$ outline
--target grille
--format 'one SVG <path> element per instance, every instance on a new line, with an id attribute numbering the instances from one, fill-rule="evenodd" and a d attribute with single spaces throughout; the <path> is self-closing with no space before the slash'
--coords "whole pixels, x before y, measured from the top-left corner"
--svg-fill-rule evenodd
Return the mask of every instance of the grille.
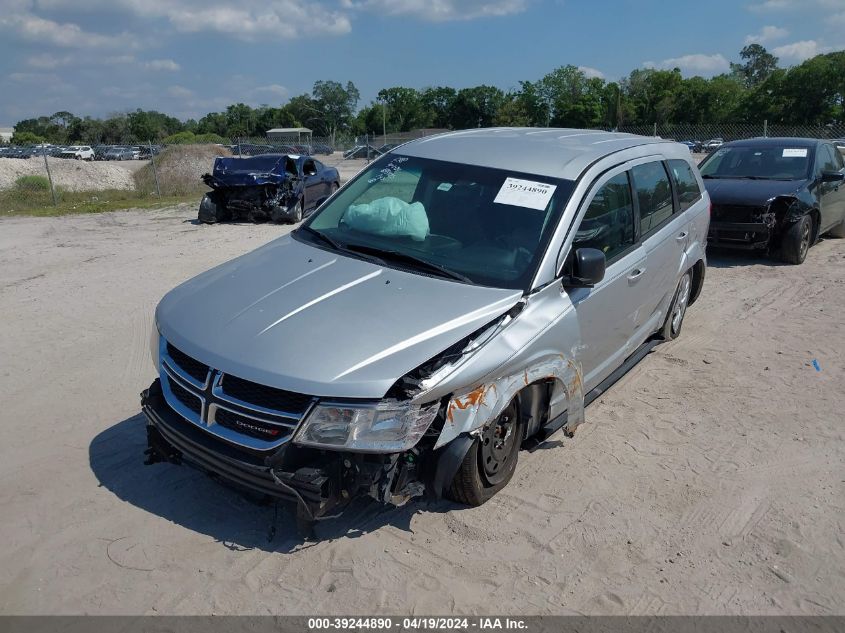
<path id="1" fill-rule="evenodd" d="M 169 386 L 175 398 L 190 410 L 199 415 L 201 412 L 201 402 L 199 398 L 184 388 L 178 383 L 175 380 L 169 379 Z"/>
<path id="2" fill-rule="evenodd" d="M 248 417 L 246 417 L 225 409 L 217 409 L 215 416 L 215 422 L 220 425 L 242 434 L 268 441 L 277 440 L 290 433 L 289 429 L 270 424 L 263 421 Z"/>
<path id="3" fill-rule="evenodd" d="M 186 373 L 201 383 L 205 383 L 209 370 L 208 366 L 197 361 L 168 343 L 167 346 L 167 352 L 171 359 Z"/>
<path id="4" fill-rule="evenodd" d="M 247 403 L 269 409 L 296 414 L 303 414 L 312 400 L 309 396 L 265 386 L 226 374 L 223 378 L 222 383 L 223 392 L 227 395 Z"/>
<path id="5" fill-rule="evenodd" d="M 751 223 L 756 223 L 761 222 L 760 215 L 765 212 L 765 208 L 753 206 L 725 205 L 714 205 L 711 217 L 713 221 L 718 222 Z"/>

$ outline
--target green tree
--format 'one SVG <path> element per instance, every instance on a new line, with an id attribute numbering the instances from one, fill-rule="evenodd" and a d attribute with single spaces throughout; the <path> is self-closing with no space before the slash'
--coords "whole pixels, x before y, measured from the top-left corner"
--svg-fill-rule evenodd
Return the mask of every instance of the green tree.
<path id="1" fill-rule="evenodd" d="M 360 97 L 359 91 L 351 81 L 347 82 L 346 86 L 334 81 L 316 81 L 312 90 L 313 101 L 320 117 L 320 131 L 332 138 L 332 144 L 334 144 L 337 132 L 349 129 Z"/>
<path id="2" fill-rule="evenodd" d="M 451 110 L 457 96 L 457 91 L 450 87 L 429 87 L 422 90 L 419 96 L 421 106 L 424 112 L 424 118 L 432 127 L 439 128 L 448 128 L 450 124 Z"/>
<path id="3" fill-rule="evenodd" d="M 450 127 L 454 129 L 461 129 L 492 126 L 494 118 L 499 108 L 505 102 L 505 96 L 502 90 L 492 86 L 483 85 L 470 88 L 458 90 L 451 114 Z"/>
<path id="4" fill-rule="evenodd" d="M 11 144 L 16 145 L 32 145 L 42 143 L 46 140 L 43 136 L 40 136 L 30 131 L 24 131 L 18 132 L 17 127 L 16 127 L 11 140 Z"/>
<path id="5" fill-rule="evenodd" d="M 770 53 L 761 44 L 756 43 L 745 46 L 739 54 L 744 63 L 731 63 L 731 72 L 742 81 L 747 88 L 753 88 L 767 79 L 778 66 L 778 58 Z"/>
<path id="6" fill-rule="evenodd" d="M 429 123 L 420 95 L 415 89 L 403 87 L 392 87 L 378 91 L 378 99 L 381 103 L 386 105 L 387 121 L 387 129 L 392 132 L 403 132 L 422 127 L 427 127 Z"/>

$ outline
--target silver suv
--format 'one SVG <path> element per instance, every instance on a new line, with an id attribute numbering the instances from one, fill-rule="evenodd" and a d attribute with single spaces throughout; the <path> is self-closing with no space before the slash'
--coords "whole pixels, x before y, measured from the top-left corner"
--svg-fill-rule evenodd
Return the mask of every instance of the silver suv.
<path id="1" fill-rule="evenodd" d="M 430 137 L 395 148 L 362 171 L 294 232 L 186 282 L 166 295 L 156 310 L 151 354 L 160 377 L 141 395 L 148 436 L 148 463 L 185 461 L 257 492 L 296 501 L 302 528 L 339 513 L 350 500 L 363 494 L 397 506 L 423 493 L 474 505 L 485 502 L 512 479 L 520 447 L 541 442 L 558 429 L 570 435 L 584 419 L 584 408 L 660 342 L 678 336 L 687 307 L 699 296 L 704 278 L 710 200 L 685 145 L 632 135 L 557 129 L 481 129 Z"/>

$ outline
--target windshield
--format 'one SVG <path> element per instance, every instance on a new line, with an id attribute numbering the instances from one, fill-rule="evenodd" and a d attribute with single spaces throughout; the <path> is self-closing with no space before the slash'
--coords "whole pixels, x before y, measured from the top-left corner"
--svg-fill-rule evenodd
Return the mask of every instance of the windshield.
<path id="1" fill-rule="evenodd" d="M 774 145 L 759 147 L 739 146 L 721 148 L 705 160 L 700 167 L 701 175 L 706 178 L 741 178 L 783 180 L 799 180 L 808 178 L 812 155 L 810 148 L 785 145 Z"/>
<path id="2" fill-rule="evenodd" d="M 519 289 L 527 289 L 557 220 L 574 187 L 574 182 L 495 169 L 389 154 L 373 163 L 313 216 L 296 235 L 327 247 L 331 240 L 336 247 L 390 265 L 489 286 Z"/>

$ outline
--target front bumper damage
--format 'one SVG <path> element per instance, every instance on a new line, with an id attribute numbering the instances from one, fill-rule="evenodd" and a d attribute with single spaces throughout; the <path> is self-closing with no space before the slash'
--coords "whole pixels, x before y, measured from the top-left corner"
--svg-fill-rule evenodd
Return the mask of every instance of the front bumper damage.
<path id="1" fill-rule="evenodd" d="M 295 503 L 301 530 L 308 532 L 315 521 L 337 517 L 350 501 L 358 497 L 369 496 L 384 503 L 400 506 L 412 498 L 428 493 L 431 498 L 439 498 L 445 486 L 451 481 L 472 440 L 467 436 L 448 448 L 433 450 L 434 437 L 424 437 L 415 448 L 400 454 L 367 454 L 303 448 L 289 442 L 272 451 L 260 451 L 232 445 L 210 434 L 182 417 L 167 404 L 159 378 L 141 394 L 141 406 L 147 422 L 147 465 L 162 462 L 188 465 L 254 493 Z"/>
<path id="2" fill-rule="evenodd" d="M 772 226 L 766 224 L 758 223 L 711 222 L 708 234 L 708 244 L 715 247 L 745 250 L 763 250 L 768 248 L 773 235 Z"/>

